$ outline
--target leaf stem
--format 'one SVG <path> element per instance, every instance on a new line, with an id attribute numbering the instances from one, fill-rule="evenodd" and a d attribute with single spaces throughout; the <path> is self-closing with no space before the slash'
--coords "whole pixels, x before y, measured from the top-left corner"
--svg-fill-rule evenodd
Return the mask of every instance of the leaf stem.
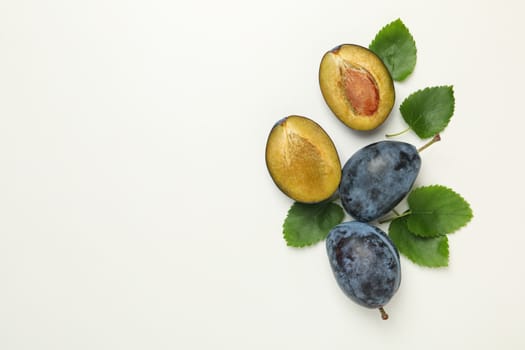
<path id="1" fill-rule="evenodd" d="M 389 316 L 386 312 L 383 307 L 380 307 L 379 310 L 381 314 L 381 318 L 384 320 L 388 320 Z"/>
<path id="2" fill-rule="evenodd" d="M 441 139 L 440 134 L 436 134 L 431 140 L 419 148 L 418 151 L 420 153 L 424 150 L 429 147 L 436 142 L 440 141 Z"/>
<path id="3" fill-rule="evenodd" d="M 409 126 L 408 128 L 400 132 L 389 134 L 384 135 L 388 138 L 399 136 L 407 132 L 411 129 Z"/>
<path id="4" fill-rule="evenodd" d="M 379 224 L 381 224 L 385 223 L 390 222 L 398 218 L 404 217 L 409 215 L 412 213 L 408 210 L 402 214 L 398 214 L 398 213 L 394 211 L 397 214 L 389 217 L 385 219 L 379 221 Z"/>

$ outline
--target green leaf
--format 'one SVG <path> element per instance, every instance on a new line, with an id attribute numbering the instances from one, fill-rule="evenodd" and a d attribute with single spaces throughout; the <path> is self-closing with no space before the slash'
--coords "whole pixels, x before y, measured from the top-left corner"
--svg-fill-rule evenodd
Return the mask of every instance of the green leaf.
<path id="1" fill-rule="evenodd" d="M 411 214 L 407 218 L 408 229 L 415 234 L 424 237 L 432 237 L 444 234 L 452 233 L 464 226 L 472 219 L 473 215 L 472 211 L 468 202 L 456 192 L 444 186 L 437 185 L 423 187 L 417 188 L 410 193 L 407 199 Z"/>
<path id="2" fill-rule="evenodd" d="M 325 202 L 314 204 L 307 204 L 295 202 L 291 207 L 285 220 L 283 227 L 284 238 L 289 246 L 300 247 L 311 245 L 325 239 L 331 229 L 342 221 L 344 217 L 344 210 L 338 205 L 331 202 Z"/>
<path id="3" fill-rule="evenodd" d="M 374 39 L 368 47 L 381 58 L 387 67 L 395 81 L 402 81 L 412 73 L 416 64 L 417 55 L 417 51 L 414 40 L 408 29 L 399 18 L 384 27 L 379 31 Z"/>
<path id="4" fill-rule="evenodd" d="M 444 235 L 435 237 L 426 238 L 415 235 L 408 229 L 407 222 L 408 217 L 402 217 L 392 221 L 389 227 L 389 236 L 401 254 L 405 255 L 410 260 L 419 265 L 427 267 L 441 267 L 448 266 L 449 249 L 447 236 Z"/>
<path id="5" fill-rule="evenodd" d="M 455 99 L 452 86 L 440 86 L 436 87 L 430 87 L 416 92 L 407 97 L 402 103 L 400 107 L 400 111 L 405 121 L 418 136 L 423 139 L 431 137 L 441 132 L 448 124 L 454 112 Z"/>

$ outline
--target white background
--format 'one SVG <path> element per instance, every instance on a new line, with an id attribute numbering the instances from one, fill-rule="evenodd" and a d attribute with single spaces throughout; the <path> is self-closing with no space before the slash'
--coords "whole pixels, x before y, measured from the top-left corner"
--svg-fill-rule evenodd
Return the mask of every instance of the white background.
<path id="1" fill-rule="evenodd" d="M 521 1 L 260 1 L 127 1 L 123 0 L 64 1 L 0 1 L 0 348 L 4 350 L 27 349 L 356 349 L 525 349 L 525 305 L 523 207 L 523 138 L 525 119 L 523 112 L 524 8 Z M 263 162 L 266 138 L 274 121 L 293 113 L 316 119 L 332 137 L 343 161 L 361 147 L 405 127 L 397 106 L 410 93 L 425 86 L 454 85 L 457 109 L 440 142 L 424 153 L 418 185 L 443 184 L 460 192 L 471 204 L 476 218 L 465 228 L 450 237 L 450 267 L 432 270 L 418 267 L 403 257 L 403 282 L 387 309 L 391 320 L 381 321 L 378 311 L 361 308 L 342 295 L 330 271 L 323 243 L 305 250 L 286 247 L 280 228 L 291 201 L 274 187 Z M 412 77 L 396 85 L 397 103 L 389 120 L 374 133 L 358 133 L 344 127 L 329 111 L 318 91 L 317 68 L 324 52 L 343 42 L 367 46 L 379 28 L 400 16 L 417 41 L 418 62 Z M 398 139 L 421 145 L 412 133 Z"/>

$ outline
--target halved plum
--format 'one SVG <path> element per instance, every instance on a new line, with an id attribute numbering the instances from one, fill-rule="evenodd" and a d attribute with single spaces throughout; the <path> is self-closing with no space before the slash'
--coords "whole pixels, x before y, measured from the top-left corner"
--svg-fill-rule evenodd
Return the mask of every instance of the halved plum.
<path id="1" fill-rule="evenodd" d="M 266 146 L 266 164 L 272 178 L 281 191 L 294 200 L 304 203 L 317 203 L 329 198 L 337 191 L 341 178 L 341 164 L 334 144 L 326 132 L 315 122 L 308 118 L 300 116 L 289 116 L 275 123 L 269 135 Z"/>
<path id="2" fill-rule="evenodd" d="M 356 130 L 373 130 L 386 120 L 392 109 L 395 99 L 395 93 L 393 81 L 387 67 L 377 55 L 368 49 L 361 46 L 350 44 L 343 44 L 325 53 L 321 61 L 319 73 L 319 81 L 322 94 L 331 111 L 345 124 L 349 127 Z"/>

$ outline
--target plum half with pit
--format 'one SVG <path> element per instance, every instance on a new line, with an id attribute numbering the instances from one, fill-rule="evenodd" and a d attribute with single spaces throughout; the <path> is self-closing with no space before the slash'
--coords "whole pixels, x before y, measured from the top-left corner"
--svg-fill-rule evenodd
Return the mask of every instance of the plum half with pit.
<path id="1" fill-rule="evenodd" d="M 371 130 L 376 128 L 386 120 L 392 110 L 395 99 L 394 84 L 388 69 L 380 58 L 370 50 L 362 46 L 351 44 L 343 44 L 325 53 L 321 61 L 319 71 L 319 78 L 320 88 L 324 99 L 331 110 L 345 125 L 356 130 Z"/>

